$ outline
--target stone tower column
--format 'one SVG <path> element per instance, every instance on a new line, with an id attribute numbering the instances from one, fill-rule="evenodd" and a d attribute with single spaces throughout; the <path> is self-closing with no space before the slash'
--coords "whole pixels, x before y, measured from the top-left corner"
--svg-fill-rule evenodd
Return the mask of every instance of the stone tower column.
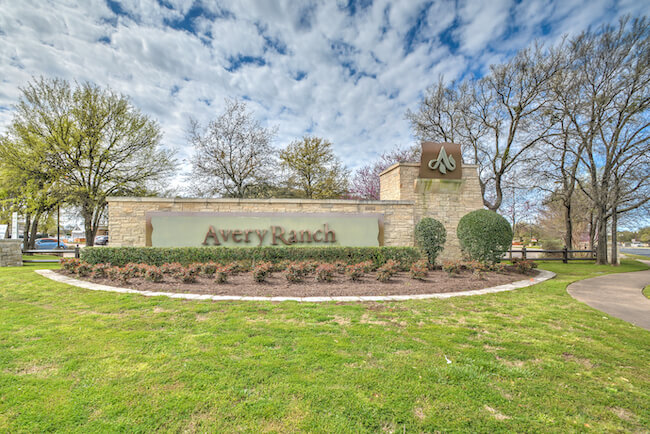
<path id="1" fill-rule="evenodd" d="M 454 177 L 447 176 L 450 172 L 443 174 L 438 170 L 433 169 L 440 153 L 438 145 L 433 158 L 430 153 L 423 152 L 423 160 L 419 163 L 399 163 L 390 167 L 380 174 L 380 200 L 405 200 L 414 201 L 413 220 L 416 225 L 424 217 L 431 217 L 441 222 L 447 230 L 447 241 L 439 260 L 457 259 L 461 257 L 460 247 L 456 234 L 456 230 L 459 220 L 469 212 L 483 208 L 482 198 L 478 175 L 478 166 L 461 164 L 460 156 L 453 155 L 458 162 L 455 166 L 448 163 L 448 167 L 454 167 Z M 422 164 L 427 165 L 423 170 Z"/>

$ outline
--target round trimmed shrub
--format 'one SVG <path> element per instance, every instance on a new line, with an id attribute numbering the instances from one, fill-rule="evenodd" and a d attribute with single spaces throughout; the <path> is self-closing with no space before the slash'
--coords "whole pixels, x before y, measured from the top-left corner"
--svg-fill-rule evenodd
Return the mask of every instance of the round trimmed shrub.
<path id="1" fill-rule="evenodd" d="M 513 237 L 513 233 L 509 223 L 505 218 L 493 211 L 483 209 L 470 212 L 461 218 L 457 228 L 457 235 L 462 250 L 471 260 L 475 260 L 481 262 L 494 263 L 499 262 L 502 256 L 511 246 Z"/>
<path id="2" fill-rule="evenodd" d="M 433 265 L 437 257 L 444 247 L 443 247 L 446 240 L 446 230 L 443 224 L 437 220 L 426 216 L 419 221 L 415 228 L 415 237 L 417 244 L 424 253 L 426 254 L 429 264 Z"/>

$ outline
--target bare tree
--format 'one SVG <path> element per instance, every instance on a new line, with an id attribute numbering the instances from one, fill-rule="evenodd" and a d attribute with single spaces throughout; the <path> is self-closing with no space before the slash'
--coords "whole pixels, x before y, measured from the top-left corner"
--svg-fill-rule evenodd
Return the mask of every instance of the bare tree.
<path id="1" fill-rule="evenodd" d="M 380 200 L 380 173 L 389 167 L 396 163 L 405 162 L 416 162 L 420 160 L 421 151 L 419 146 L 404 147 L 396 146 L 392 150 L 383 153 L 377 160 L 359 168 L 355 173 L 350 184 L 349 194 L 351 198 L 375 200 Z"/>
<path id="2" fill-rule="evenodd" d="M 633 167 L 641 162 L 635 158 L 650 152 L 650 124 L 647 111 L 650 106 L 650 32 L 646 18 L 631 20 L 627 17 L 621 20 L 618 26 L 604 26 L 596 32 L 587 31 L 570 41 L 571 62 L 570 69 L 575 87 L 569 99 L 555 101 L 564 108 L 564 114 L 569 119 L 571 130 L 584 149 L 579 157 L 588 182 L 583 182 L 580 176 L 576 178 L 581 188 L 591 199 L 595 211 L 597 239 L 597 263 L 607 264 L 607 240 L 608 218 L 630 207 L 619 207 L 620 188 L 629 171 L 626 167 Z"/>
<path id="3" fill-rule="evenodd" d="M 452 83 L 446 87 L 442 79 L 428 91 L 417 112 L 407 112 L 407 116 L 417 137 L 424 140 L 445 141 L 457 141 L 470 146 L 464 153 L 465 159 L 479 165 L 480 182 L 484 205 L 491 210 L 498 210 L 503 200 L 503 191 L 509 175 L 514 168 L 535 156 L 534 150 L 542 139 L 550 134 L 551 125 L 539 121 L 548 98 L 548 83 L 559 70 L 560 62 L 554 52 L 545 52 L 542 47 L 536 46 L 532 49 L 523 50 L 507 63 L 491 66 L 489 75 L 479 80 L 469 79 L 456 86 Z"/>
<path id="4" fill-rule="evenodd" d="M 195 192 L 201 195 L 209 195 L 220 194 L 228 197 L 245 198 L 260 184 L 266 184 L 274 178 L 274 171 L 277 167 L 274 150 L 270 143 L 277 132 L 277 128 L 263 128 L 248 110 L 246 103 L 236 100 L 225 99 L 225 111 L 203 129 L 196 120 L 191 118 L 190 141 L 194 148 L 190 181 Z"/>

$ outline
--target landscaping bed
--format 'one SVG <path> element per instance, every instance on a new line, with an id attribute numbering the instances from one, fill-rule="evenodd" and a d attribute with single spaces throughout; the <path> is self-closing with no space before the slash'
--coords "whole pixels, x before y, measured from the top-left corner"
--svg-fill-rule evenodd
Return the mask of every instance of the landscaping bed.
<path id="1" fill-rule="evenodd" d="M 398 266 L 391 267 L 391 262 L 387 266 L 376 269 L 364 263 L 338 267 L 332 264 L 291 263 L 280 267 L 268 263 L 262 276 L 260 271 L 266 264 L 259 264 L 249 269 L 240 266 L 212 264 L 212 268 L 205 270 L 205 263 L 184 266 L 168 264 L 158 267 L 131 264 L 120 268 L 114 268 L 114 274 L 98 265 L 92 266 L 80 273 L 78 269 L 68 266 L 58 272 L 98 284 L 151 291 L 221 295 L 254 296 L 285 296 L 298 297 L 321 296 L 364 296 L 407 295 L 456 292 L 492 287 L 530 278 L 535 274 L 535 270 L 528 270 L 524 273 L 518 272 L 516 268 L 503 266 L 498 272 L 474 268 L 478 264 L 466 263 L 445 264 L 444 269 L 427 270 L 423 272 L 415 266 L 409 271 L 401 271 Z M 420 274 L 413 273 L 419 270 Z"/>

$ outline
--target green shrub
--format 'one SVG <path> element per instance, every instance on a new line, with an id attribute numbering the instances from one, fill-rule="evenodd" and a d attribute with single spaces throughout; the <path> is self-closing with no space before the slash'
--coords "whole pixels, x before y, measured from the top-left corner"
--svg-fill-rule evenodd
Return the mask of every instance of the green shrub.
<path id="1" fill-rule="evenodd" d="M 303 281 L 304 277 L 307 273 L 306 262 L 301 262 L 299 263 L 293 263 L 289 264 L 285 270 L 284 275 L 287 280 L 292 283 L 297 283 Z"/>
<path id="2" fill-rule="evenodd" d="M 353 281 L 359 281 L 364 274 L 365 273 L 364 269 L 365 269 L 363 265 L 359 264 L 352 264 L 354 265 L 349 265 L 346 267 L 345 274 L 347 276 Z"/>
<path id="3" fill-rule="evenodd" d="M 427 260 L 420 260 L 412 265 L 409 270 L 409 274 L 412 279 L 419 280 L 424 280 L 428 275 L 428 268 L 429 264 Z"/>
<path id="4" fill-rule="evenodd" d="M 221 284 L 227 282 L 229 271 L 226 267 L 220 267 L 222 266 L 218 267 L 217 267 L 214 274 L 216 282 Z"/>
<path id="5" fill-rule="evenodd" d="M 144 270 L 144 277 L 146 280 L 158 283 L 163 281 L 163 273 L 159 267 L 153 266 L 147 266 Z"/>
<path id="6" fill-rule="evenodd" d="M 445 261 L 442 265 L 442 270 L 446 272 L 451 277 L 458 276 L 461 272 L 464 267 L 463 263 L 460 261 Z"/>
<path id="7" fill-rule="evenodd" d="M 415 238 L 417 244 L 427 257 L 429 264 L 433 265 L 439 253 L 443 250 L 446 239 L 446 230 L 443 224 L 437 220 L 425 216 L 416 226 L 415 229 Z"/>
<path id="8" fill-rule="evenodd" d="M 122 266 L 128 263 L 141 263 L 160 266 L 166 263 L 178 262 L 184 265 L 195 263 L 203 263 L 214 262 L 221 264 L 239 261 L 249 264 L 256 264 L 260 262 L 269 262 L 277 264 L 283 261 L 314 261 L 332 263 L 339 261 L 349 264 L 355 264 L 366 261 L 372 261 L 375 268 L 384 264 L 387 260 L 392 259 L 400 263 L 402 268 L 407 269 L 415 262 L 422 258 L 417 248 L 409 247 L 266 247 L 225 247 L 212 246 L 206 247 L 163 248 L 159 247 L 90 247 L 82 249 L 81 254 L 82 259 L 90 264 L 105 263 L 118 266 Z"/>
<path id="9" fill-rule="evenodd" d="M 252 273 L 254 280 L 258 282 L 264 282 L 271 272 L 273 265 L 269 262 L 260 262 L 253 268 Z"/>
<path id="10" fill-rule="evenodd" d="M 501 257 L 511 246 L 513 235 L 510 225 L 506 219 L 495 212 L 487 210 L 477 210 L 467 214 L 461 218 L 457 228 L 457 235 L 462 249 L 469 259 L 481 262 L 495 263 L 500 261 Z"/>
<path id="11" fill-rule="evenodd" d="M 388 260 L 385 264 L 378 268 L 376 278 L 381 282 L 388 282 L 394 274 L 398 272 L 399 264 L 392 260 Z"/>
<path id="12" fill-rule="evenodd" d="M 330 264 L 324 263 L 326 264 L 321 264 L 315 269 L 316 275 L 316 280 L 319 282 L 331 282 L 335 273 L 337 272 L 337 268 L 335 264 Z"/>

